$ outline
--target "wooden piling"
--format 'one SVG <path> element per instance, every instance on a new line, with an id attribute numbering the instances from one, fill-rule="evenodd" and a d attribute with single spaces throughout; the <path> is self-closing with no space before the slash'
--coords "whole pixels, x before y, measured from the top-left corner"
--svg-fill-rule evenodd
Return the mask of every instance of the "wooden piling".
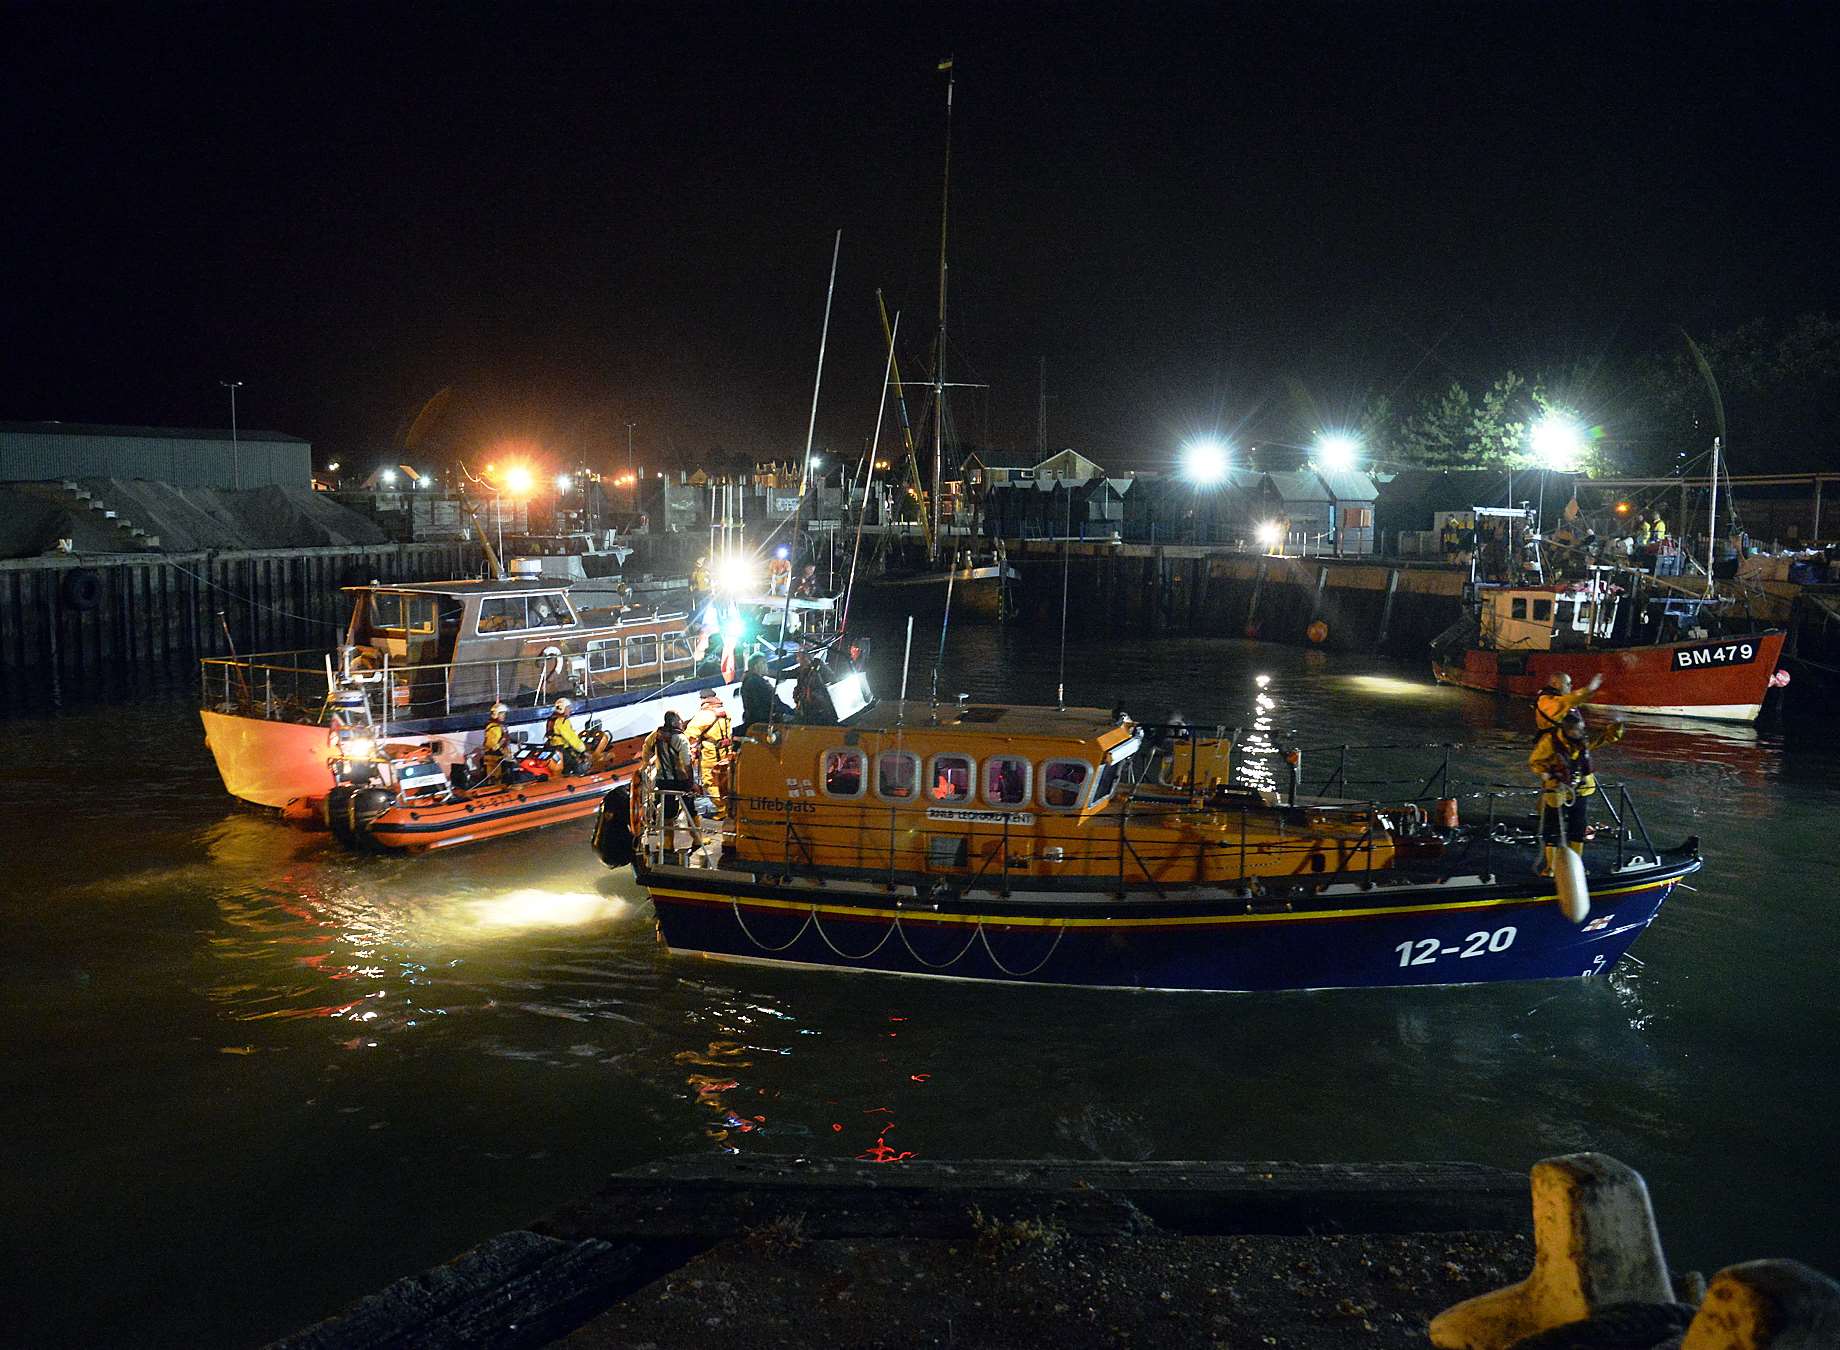
<path id="1" fill-rule="evenodd" d="M 1383 648 L 1388 638 L 1390 623 L 1399 580 L 1399 570 L 1394 568 L 1389 570 L 1388 581 L 1376 638 L 1376 648 Z"/>

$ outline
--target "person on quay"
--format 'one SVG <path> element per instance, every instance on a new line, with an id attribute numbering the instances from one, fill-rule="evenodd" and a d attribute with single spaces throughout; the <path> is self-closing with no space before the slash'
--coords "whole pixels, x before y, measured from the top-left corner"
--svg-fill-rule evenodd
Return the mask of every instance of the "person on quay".
<path id="1" fill-rule="evenodd" d="M 829 693 L 826 669 L 821 658 L 809 646 L 800 648 L 797 659 L 797 674 L 794 695 L 794 703 L 798 719 L 807 725 L 834 725 L 837 719 Z"/>
<path id="2" fill-rule="evenodd" d="M 757 655 L 749 661 L 746 675 L 741 688 L 743 707 L 742 723 L 744 731 L 754 726 L 791 720 L 796 712 L 777 697 L 774 685 L 768 675 L 768 663 L 764 656 Z"/>
<path id="3" fill-rule="evenodd" d="M 559 758 L 565 775 L 580 773 L 587 756 L 587 749 L 582 737 L 570 722 L 569 715 L 573 706 L 572 700 L 565 697 L 556 700 L 545 728 L 545 752 Z"/>
<path id="4" fill-rule="evenodd" d="M 491 784 L 508 782 L 512 758 L 512 749 L 507 726 L 508 706 L 502 702 L 495 702 L 490 709 L 483 737 L 482 766 L 484 781 Z"/>
<path id="5" fill-rule="evenodd" d="M 704 794 L 710 798 L 717 818 L 723 814 L 724 790 L 732 748 L 732 722 L 721 695 L 712 689 L 701 694 L 700 708 L 685 728 Z"/>
<path id="6" fill-rule="evenodd" d="M 1602 674 L 1593 675 L 1583 690 L 1574 691 L 1572 678 L 1568 673 L 1558 672 L 1537 694 L 1534 706 L 1536 729 L 1542 733 L 1558 728 L 1568 714 L 1589 701 L 1602 684 Z"/>
<path id="7" fill-rule="evenodd" d="M 685 819 L 695 847 L 700 848 L 704 843 L 693 802 L 697 794 L 692 750 L 680 714 L 667 710 L 659 727 L 649 734 L 642 745 L 639 773 L 650 774 L 653 789 L 659 802 L 658 824 L 661 830 L 673 830 L 680 812 Z"/>
<path id="8" fill-rule="evenodd" d="M 790 588 L 792 572 L 787 550 L 783 547 L 777 550 L 768 567 L 768 592 L 770 596 L 785 596 Z"/>
<path id="9" fill-rule="evenodd" d="M 1624 728 L 1622 721 L 1613 722 L 1596 732 L 1589 731 L 1582 713 L 1575 709 L 1566 714 L 1559 726 L 1540 735 L 1527 763 L 1541 781 L 1543 860 L 1536 869 L 1536 875 L 1552 876 L 1561 837 L 1561 812 L 1565 846 L 1582 857 L 1587 822 L 1589 798 L 1598 792 L 1590 751 L 1623 738 Z"/>

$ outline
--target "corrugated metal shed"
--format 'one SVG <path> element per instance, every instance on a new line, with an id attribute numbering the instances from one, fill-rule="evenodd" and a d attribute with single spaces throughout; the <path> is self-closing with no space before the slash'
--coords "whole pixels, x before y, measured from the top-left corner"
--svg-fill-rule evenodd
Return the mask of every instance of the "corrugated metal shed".
<path id="1" fill-rule="evenodd" d="M 252 430 L 239 433 L 234 443 L 228 431 L 68 424 L 0 422 L 0 481 L 24 482 L 87 478 L 146 479 L 185 487 L 248 488 L 271 486 L 307 487 L 311 486 L 311 443 L 279 432 Z"/>

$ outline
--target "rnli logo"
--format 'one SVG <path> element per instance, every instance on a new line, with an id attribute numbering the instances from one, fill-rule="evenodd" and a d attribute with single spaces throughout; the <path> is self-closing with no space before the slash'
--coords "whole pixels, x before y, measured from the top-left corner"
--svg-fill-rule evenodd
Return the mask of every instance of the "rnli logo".
<path id="1" fill-rule="evenodd" d="M 1752 640 L 1724 643 L 1711 643 L 1674 649 L 1672 666 L 1679 671 L 1708 667 L 1747 664 L 1757 659 L 1757 646 Z"/>

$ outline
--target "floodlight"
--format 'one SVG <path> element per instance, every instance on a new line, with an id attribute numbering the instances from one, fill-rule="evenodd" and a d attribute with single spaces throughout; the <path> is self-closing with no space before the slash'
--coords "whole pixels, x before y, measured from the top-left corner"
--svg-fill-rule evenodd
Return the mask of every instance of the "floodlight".
<path id="1" fill-rule="evenodd" d="M 1326 433 L 1319 437 L 1315 447 L 1315 458 L 1319 467 L 1332 471 L 1347 471 L 1353 468 L 1361 447 L 1358 439 L 1346 433 Z"/>
<path id="2" fill-rule="evenodd" d="M 1183 473 L 1192 483 L 1203 486 L 1217 484 L 1226 478 L 1229 466 L 1229 449 L 1218 439 L 1208 438 L 1191 442 L 1183 451 Z"/>
<path id="3" fill-rule="evenodd" d="M 1576 424 L 1569 419 L 1549 414 L 1533 428 L 1530 438 L 1530 447 L 1534 457 L 1543 469 L 1560 472 L 1573 469 L 1584 449 L 1583 434 Z"/>

